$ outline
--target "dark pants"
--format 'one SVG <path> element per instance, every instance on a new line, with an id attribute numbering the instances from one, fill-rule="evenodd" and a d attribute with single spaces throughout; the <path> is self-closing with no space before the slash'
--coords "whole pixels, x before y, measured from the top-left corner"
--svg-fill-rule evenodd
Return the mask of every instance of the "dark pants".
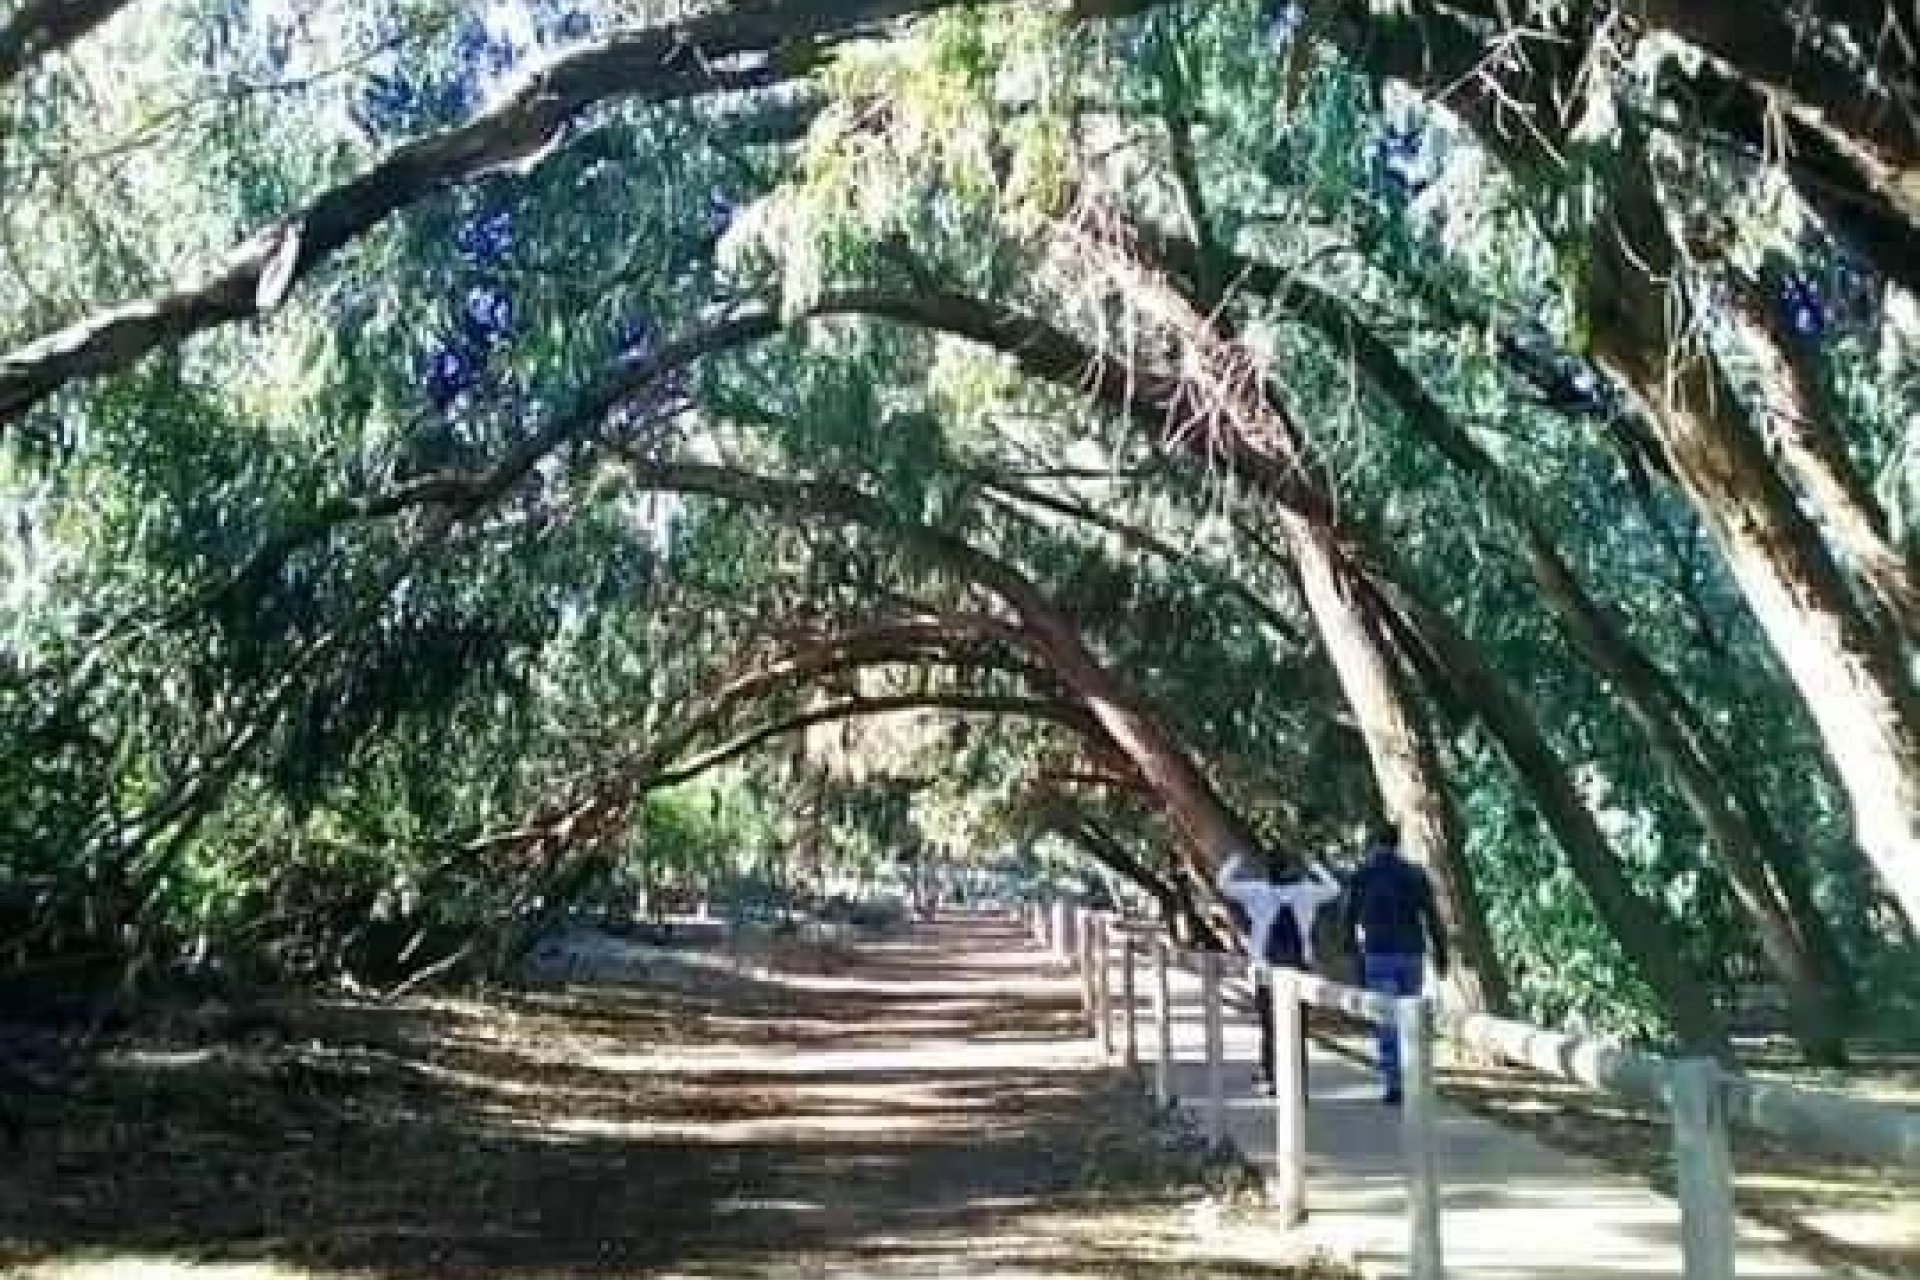
<path id="1" fill-rule="evenodd" d="M 1256 980 L 1253 995 L 1260 1033 L 1260 1066 L 1261 1078 L 1269 1083 L 1276 1080 L 1276 1053 L 1272 986 L 1263 974 Z M 1306 1022 L 1308 1006 L 1302 1001 L 1299 1006 L 1301 1034 L 1298 1050 L 1298 1078 L 1304 1093 L 1306 1078 Z"/>
<path id="2" fill-rule="evenodd" d="M 1397 998 L 1420 996 L 1424 978 L 1424 957 L 1419 955 L 1368 953 L 1363 956 L 1363 981 L 1367 990 Z M 1401 1092 L 1398 1031 L 1392 1024 L 1383 1024 L 1377 1031 L 1378 1058 L 1384 1091 L 1389 1098 L 1397 1098 Z"/>

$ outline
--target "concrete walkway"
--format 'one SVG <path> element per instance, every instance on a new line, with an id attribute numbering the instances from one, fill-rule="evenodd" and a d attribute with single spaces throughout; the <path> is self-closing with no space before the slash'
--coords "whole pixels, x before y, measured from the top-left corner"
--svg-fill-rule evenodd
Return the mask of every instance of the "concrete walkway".
<path id="1" fill-rule="evenodd" d="M 1640 1183 L 1444 1102 L 1439 1111 L 1437 1161 L 1444 1186 L 1443 1241 L 1447 1277 L 1463 1280 L 1656 1280 L 1681 1277 L 1678 1205 Z M 1370 1070 L 1315 1044 L 1309 1052 L 1308 1221 L 1299 1231 L 1303 1245 L 1357 1260 L 1371 1276 L 1406 1277 L 1407 1211 L 1400 1150 L 1399 1113 L 1379 1103 L 1380 1083 Z M 1227 1138 L 1256 1167 L 1271 1170 L 1275 1144 L 1273 1103 L 1252 1093 L 1258 1034 L 1245 995 L 1246 983 L 1230 976 L 1225 1034 Z M 1198 974 L 1174 968 L 1174 1093 L 1200 1128 L 1206 1100 L 1203 1027 Z M 1812 1280 L 1829 1272 L 1783 1249 L 1779 1233 L 1743 1222 L 1738 1247 L 1738 1275 L 1745 1280 Z M 1144 1080 L 1151 1086 L 1158 1049 L 1151 1008 L 1153 974 L 1150 959 L 1142 957 L 1136 976 L 1137 1033 Z M 1123 1052 L 1122 974 L 1116 957 L 1111 987 L 1115 1009 L 1114 1052 Z"/>

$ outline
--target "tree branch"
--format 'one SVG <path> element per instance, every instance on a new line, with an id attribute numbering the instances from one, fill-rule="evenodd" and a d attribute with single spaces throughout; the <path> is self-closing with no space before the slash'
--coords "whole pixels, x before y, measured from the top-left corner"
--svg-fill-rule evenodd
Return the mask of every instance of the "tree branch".
<path id="1" fill-rule="evenodd" d="M 881 24 L 950 8 L 957 0 L 741 0 L 718 11 L 681 22 L 621 30 L 572 50 L 528 73 L 498 104 L 457 126 L 404 143 L 359 176 L 319 194 L 298 210 L 259 230 L 195 279 L 148 298 L 110 306 L 0 358 L 0 425 L 5 425 L 70 381 L 122 371 L 150 352 L 212 328 L 275 310 L 298 280 L 394 214 L 437 192 L 499 169 L 535 163 L 560 140 L 565 125 L 587 107 L 614 99 L 656 103 L 789 80 L 808 72 L 822 45 L 869 32 Z M 1099 16 L 1097 5 L 1074 16 Z"/>
<path id="2" fill-rule="evenodd" d="M 1165 560 L 1172 565 L 1193 565 L 1240 601 L 1257 619 L 1293 647 L 1304 652 L 1311 644 L 1298 626 L 1237 578 L 1200 559 L 1194 552 L 1182 552 L 1147 531 L 1101 513 L 1088 506 L 1040 492 L 1028 486 L 983 471 L 974 476 L 983 488 L 1017 502 L 1040 508 L 1107 531 L 1137 549 Z"/>
<path id="3" fill-rule="evenodd" d="M 26 0 L 0 28 L 0 86 L 5 86 L 48 55 L 67 48 L 133 2 L 129 0 Z"/>

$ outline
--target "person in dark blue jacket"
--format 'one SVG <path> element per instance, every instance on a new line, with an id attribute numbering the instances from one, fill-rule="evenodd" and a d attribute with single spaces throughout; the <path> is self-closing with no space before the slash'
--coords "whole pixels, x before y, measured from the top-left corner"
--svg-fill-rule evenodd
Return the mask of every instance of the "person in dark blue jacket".
<path id="1" fill-rule="evenodd" d="M 1422 994 L 1426 956 L 1431 952 L 1437 975 L 1444 977 L 1449 966 L 1446 938 L 1429 878 L 1422 868 L 1406 860 L 1400 851 L 1397 827 L 1384 821 L 1370 832 L 1366 858 L 1350 880 L 1345 911 L 1345 936 L 1358 941 L 1364 985 L 1372 991 L 1398 998 Z M 1398 1106 L 1402 1095 L 1397 1035 L 1393 1026 L 1385 1025 L 1378 1030 L 1378 1054 L 1384 1089 L 1383 1102 Z"/>

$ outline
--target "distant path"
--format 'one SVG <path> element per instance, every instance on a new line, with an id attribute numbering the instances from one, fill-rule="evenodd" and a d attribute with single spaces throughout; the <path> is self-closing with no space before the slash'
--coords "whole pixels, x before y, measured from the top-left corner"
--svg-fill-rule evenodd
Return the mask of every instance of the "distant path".
<path id="1" fill-rule="evenodd" d="M 1292 1275 L 1276 1233 L 1203 1210 L 1200 1162 L 1152 1127 L 1138 1088 L 1098 1061 L 1079 1015 L 1077 988 L 1008 921 L 975 916 L 853 949 L 823 971 L 749 978 L 710 969 L 638 985 L 580 985 L 480 1001 L 420 998 L 398 1009 L 305 1007 L 287 1010 L 283 1036 L 154 1053 L 149 1046 L 92 1077 L 76 1115 L 35 1131 L 19 1165 L 0 1168 L 0 1274 L 102 1280 L 135 1274 L 213 1280 L 378 1276 L 385 1280 L 520 1280 L 538 1277 L 830 1277 L 857 1280 L 960 1275 L 1029 1280 L 1268 1278 Z"/>
<path id="2" fill-rule="evenodd" d="M 1679 1280 L 1678 1204 L 1631 1177 L 1547 1147 L 1531 1137 L 1444 1102 L 1440 1106 L 1437 1161 L 1444 1188 L 1443 1251 L 1449 1280 Z M 1405 1277 L 1407 1229 L 1397 1113 L 1379 1103 L 1379 1081 L 1371 1070 L 1316 1044 L 1309 1049 L 1308 1220 L 1299 1238 L 1360 1262 L 1370 1275 Z M 1271 1102 L 1252 1093 L 1257 1034 L 1250 1013 L 1229 1014 L 1226 1037 L 1229 1136 L 1241 1153 L 1264 1170 L 1271 1170 L 1275 1142 Z M 1197 1121 L 1206 1097 L 1198 978 L 1174 971 L 1176 1091 Z M 1740 1280 L 1814 1280 L 1831 1272 L 1784 1249 L 1778 1233 L 1745 1224 L 1737 1253 Z M 1144 1003 L 1140 1015 L 1142 1061 L 1153 1063 L 1158 1047 Z M 1140 980 L 1141 1000 L 1152 982 Z"/>

